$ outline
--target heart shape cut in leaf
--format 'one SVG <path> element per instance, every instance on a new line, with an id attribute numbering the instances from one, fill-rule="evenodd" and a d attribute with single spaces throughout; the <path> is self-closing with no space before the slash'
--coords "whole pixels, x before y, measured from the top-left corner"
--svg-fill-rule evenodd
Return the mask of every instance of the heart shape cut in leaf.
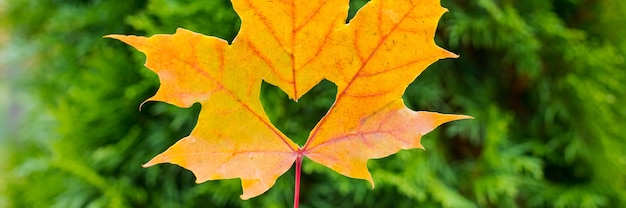
<path id="1" fill-rule="evenodd" d="M 439 59 L 458 57 L 434 44 L 434 35 L 439 18 L 446 10 L 440 6 L 439 0 L 372 0 L 361 9 L 349 24 L 345 24 L 349 0 L 292 0 L 278 1 L 232 0 L 233 7 L 242 19 L 241 30 L 231 45 L 218 38 L 206 36 L 179 28 L 175 34 L 146 37 L 115 35 L 105 36 L 125 42 L 146 54 L 146 67 L 158 74 L 161 84 L 157 93 L 146 101 L 162 101 L 181 107 L 189 107 L 198 101 L 202 106 L 197 125 L 188 137 L 182 139 L 144 165 L 146 167 L 161 163 L 174 163 L 195 173 L 198 183 L 210 180 L 241 178 L 243 190 L 241 198 L 246 199 L 260 195 L 273 186 L 278 177 L 285 173 L 295 162 L 298 169 L 304 156 L 345 176 L 367 180 L 374 185 L 366 164 L 369 159 L 386 157 L 403 149 L 421 148 L 420 137 L 443 123 L 472 117 L 410 110 L 404 104 L 401 97 L 405 89 L 425 68 Z M 277 86 L 295 101 L 325 78 L 337 85 L 336 102 L 310 133 L 306 144 L 300 147 L 271 124 L 260 102 L 260 89 L 262 80 Z"/>

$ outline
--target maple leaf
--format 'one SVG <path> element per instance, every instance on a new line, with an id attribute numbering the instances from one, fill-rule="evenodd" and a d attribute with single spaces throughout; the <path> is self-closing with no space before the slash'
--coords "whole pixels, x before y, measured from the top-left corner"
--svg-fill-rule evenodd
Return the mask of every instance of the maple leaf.
<path id="1" fill-rule="evenodd" d="M 158 74 L 161 84 L 157 94 L 145 101 L 162 101 L 181 107 L 189 107 L 198 101 L 202 106 L 197 125 L 188 137 L 182 139 L 144 165 L 146 167 L 161 163 L 172 163 L 193 171 L 199 183 L 209 180 L 241 178 L 243 190 L 241 198 L 246 199 L 260 195 L 273 186 L 278 177 L 285 173 L 295 162 L 298 180 L 302 158 L 306 157 L 348 177 L 367 180 L 374 185 L 366 164 L 369 159 L 386 157 L 403 149 L 421 148 L 420 137 L 443 123 L 471 117 L 410 110 L 404 104 L 401 97 L 405 89 L 426 67 L 439 59 L 458 57 L 434 44 L 434 35 L 439 18 L 446 11 L 437 0 L 372 0 L 362 8 L 349 24 L 345 24 L 349 0 L 294 0 L 274 1 L 232 0 L 233 7 L 242 19 L 241 30 L 230 46 L 225 40 L 179 29 L 172 35 L 156 35 L 149 37 L 110 35 L 105 37 L 118 39 L 146 54 L 146 67 Z M 305 145 L 301 148 L 271 124 L 260 102 L 260 90 L 262 79 L 277 86 L 296 101 L 323 79 L 328 79 L 337 85 L 338 90 L 334 104 L 310 133 Z"/>

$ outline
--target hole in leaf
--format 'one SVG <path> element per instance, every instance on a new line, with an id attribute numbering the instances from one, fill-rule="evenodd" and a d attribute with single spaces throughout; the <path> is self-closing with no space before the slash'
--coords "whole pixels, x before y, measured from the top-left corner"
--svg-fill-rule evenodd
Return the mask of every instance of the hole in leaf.
<path id="1" fill-rule="evenodd" d="M 347 20 L 346 18 L 346 23 L 350 23 L 349 22 L 355 15 L 369 0 L 350 0 L 348 15 Z"/>
<path id="2" fill-rule="evenodd" d="M 272 123 L 277 128 L 296 143 L 301 146 L 305 144 L 310 132 L 318 122 L 328 111 L 334 102 L 337 91 L 336 85 L 329 81 L 323 80 L 303 96 L 296 102 L 292 100 L 279 88 L 264 81 L 261 88 L 261 101 L 265 111 Z"/>

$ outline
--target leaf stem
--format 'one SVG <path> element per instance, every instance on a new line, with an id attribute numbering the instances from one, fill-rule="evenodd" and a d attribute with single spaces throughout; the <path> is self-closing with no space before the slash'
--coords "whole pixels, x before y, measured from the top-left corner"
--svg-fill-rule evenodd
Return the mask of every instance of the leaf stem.
<path id="1" fill-rule="evenodd" d="M 295 169 L 296 173 L 295 180 L 294 201 L 294 208 L 298 208 L 299 206 L 300 187 L 301 169 L 302 162 L 303 158 L 302 154 L 298 154 L 297 158 L 296 159 L 296 165 Z"/>

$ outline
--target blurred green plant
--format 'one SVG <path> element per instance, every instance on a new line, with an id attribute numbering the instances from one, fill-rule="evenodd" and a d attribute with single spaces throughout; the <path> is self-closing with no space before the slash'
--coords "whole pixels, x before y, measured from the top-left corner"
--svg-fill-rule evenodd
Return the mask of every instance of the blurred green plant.
<path id="1" fill-rule="evenodd" d="M 440 45 L 462 56 L 458 59 L 439 61 L 423 73 L 406 91 L 405 102 L 414 109 L 469 114 L 476 120 L 450 124 L 423 137 L 426 152 L 419 150 L 402 151 L 393 156 L 368 163 L 377 186 L 373 191 L 365 181 L 348 179 L 312 162 L 304 162 L 301 207 L 626 207 L 626 146 L 622 121 L 626 116 L 625 62 L 626 2 L 619 0 L 586 1 L 570 0 L 445 0 L 441 3 L 451 11 L 443 17 L 437 37 Z M 0 132 L 0 207 L 288 207 L 292 203 L 293 173 L 286 173 L 269 192 L 245 202 L 237 197 L 241 192 L 238 180 L 213 181 L 195 185 L 192 173 L 169 164 L 143 169 L 140 165 L 188 133 L 195 121 L 199 108 L 181 109 L 162 103 L 146 103 L 139 112 L 137 106 L 156 91 L 159 79 L 142 66 L 145 57 L 119 42 L 101 39 L 102 35 L 115 33 L 147 35 L 173 32 L 180 27 L 231 40 L 238 30 L 239 20 L 227 0 L 199 1 L 185 0 L 67 1 L 45 0 L 33 1 L 5 0 L 0 26 L 9 33 L 9 41 L 2 48 L 3 77 L 0 91 L 4 103 L 21 114 L 20 119 L 5 112 L 6 121 L 13 130 Z M 334 86 L 325 82 L 306 95 L 310 100 L 296 105 L 272 86 L 264 86 L 262 100 L 273 122 L 288 135 L 303 139 L 315 121 L 315 116 L 293 118 L 294 114 L 311 114 L 321 117 L 332 101 Z M 366 0 L 352 0 L 350 9 L 352 16 Z"/>

